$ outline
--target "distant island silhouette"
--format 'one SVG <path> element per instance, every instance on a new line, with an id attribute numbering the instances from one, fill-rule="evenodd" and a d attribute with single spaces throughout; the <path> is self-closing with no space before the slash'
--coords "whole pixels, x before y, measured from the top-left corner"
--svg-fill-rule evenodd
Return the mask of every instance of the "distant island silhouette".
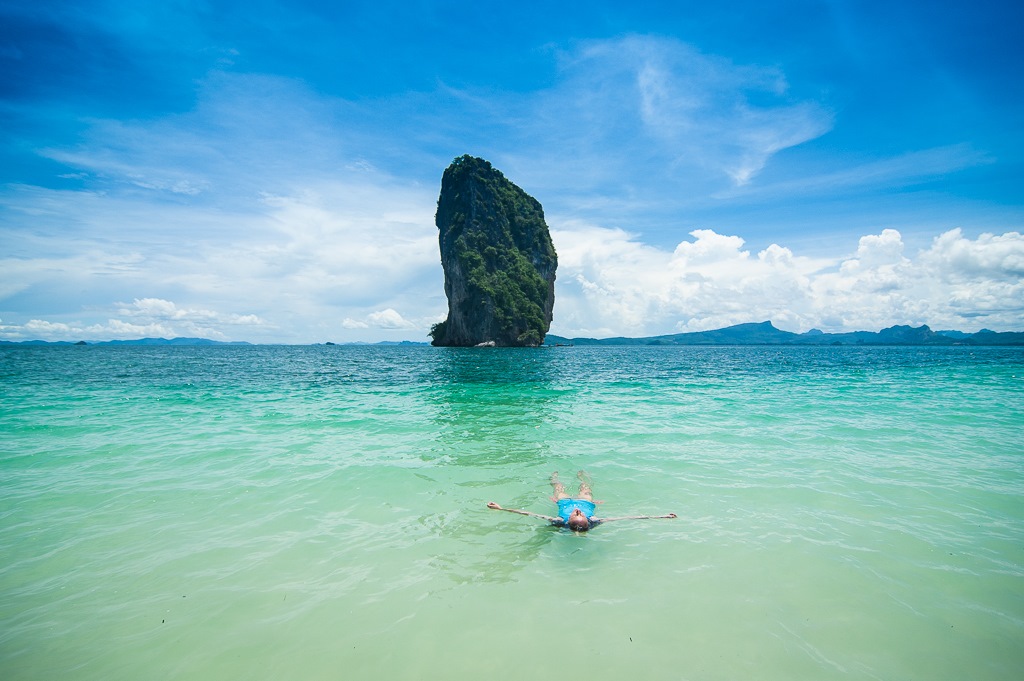
<path id="1" fill-rule="evenodd" d="M 546 338 L 547 344 L 583 346 L 592 345 L 644 345 L 653 346 L 712 345 L 807 345 L 868 346 L 872 345 L 933 346 L 952 346 L 956 345 L 987 346 L 1024 345 L 1024 332 L 997 332 L 982 330 L 975 333 L 956 331 L 933 331 L 926 325 L 916 327 L 896 325 L 877 332 L 861 331 L 838 333 L 825 333 L 816 329 L 800 334 L 778 329 L 769 321 L 758 323 L 746 323 L 714 330 L 637 338 L 617 337 L 600 339 L 588 338 L 566 338 L 550 334 Z"/>

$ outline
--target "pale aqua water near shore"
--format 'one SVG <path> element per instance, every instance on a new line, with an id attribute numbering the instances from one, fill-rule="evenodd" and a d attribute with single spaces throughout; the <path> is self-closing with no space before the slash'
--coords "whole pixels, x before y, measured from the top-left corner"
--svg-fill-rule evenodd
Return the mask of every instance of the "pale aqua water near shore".
<path id="1" fill-rule="evenodd" d="M 1018 679 L 1024 662 L 1024 350 L 1008 348 L 560 348 L 529 350 L 256 346 L 199 348 L 27 347 L 0 348 L 0 676 L 4 679 L 546 679 L 565 674 L 588 679 Z M 608 524 L 580 537 L 528 518 L 486 510 L 487 500 L 549 514 L 547 476 L 557 468 L 567 480 L 578 467 L 591 472 L 602 515 L 677 512 L 679 519 Z"/>

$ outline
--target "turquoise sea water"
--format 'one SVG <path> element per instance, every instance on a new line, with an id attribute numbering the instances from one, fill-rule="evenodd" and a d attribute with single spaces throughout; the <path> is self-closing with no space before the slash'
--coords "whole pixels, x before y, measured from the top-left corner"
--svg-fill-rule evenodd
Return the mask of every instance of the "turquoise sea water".
<path id="1" fill-rule="evenodd" d="M 194 348 L 82 347 L 0 347 L 0 679 L 547 679 L 566 674 L 585 679 L 1014 679 L 1024 670 L 1024 350 L 1001 348 L 554 348 L 538 350 L 259 346 Z M 613 522 L 580 536 L 531 518 L 486 509 L 487 501 L 550 515 L 548 476 L 556 469 L 568 483 L 579 468 L 590 472 L 603 516 L 676 512 L 679 519 Z"/>

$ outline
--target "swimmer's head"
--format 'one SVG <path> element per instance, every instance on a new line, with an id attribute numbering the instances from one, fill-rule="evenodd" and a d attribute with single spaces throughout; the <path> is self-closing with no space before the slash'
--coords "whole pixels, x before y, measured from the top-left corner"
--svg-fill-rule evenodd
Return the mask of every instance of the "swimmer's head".
<path id="1" fill-rule="evenodd" d="M 570 515 L 567 524 L 570 529 L 577 532 L 584 532 L 590 530 L 590 521 L 580 509 L 574 509 Z"/>

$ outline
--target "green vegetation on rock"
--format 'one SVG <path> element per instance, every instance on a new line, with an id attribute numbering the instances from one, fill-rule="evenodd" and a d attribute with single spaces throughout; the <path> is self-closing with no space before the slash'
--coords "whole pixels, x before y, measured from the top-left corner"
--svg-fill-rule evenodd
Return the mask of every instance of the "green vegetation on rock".
<path id="1" fill-rule="evenodd" d="M 542 343 L 550 325 L 554 299 L 554 282 L 557 259 L 540 203 L 506 178 L 487 161 L 466 155 L 456 159 L 444 173 L 436 217 L 449 309 L 448 318 L 430 329 L 434 344 L 463 346 L 489 342 L 504 346 L 536 346 Z"/>

